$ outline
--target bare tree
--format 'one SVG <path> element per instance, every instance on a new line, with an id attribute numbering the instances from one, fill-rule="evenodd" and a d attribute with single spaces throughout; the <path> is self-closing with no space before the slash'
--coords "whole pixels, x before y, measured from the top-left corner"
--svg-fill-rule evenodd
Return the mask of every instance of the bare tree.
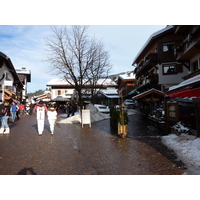
<path id="1" fill-rule="evenodd" d="M 46 37 L 46 44 L 48 48 L 49 54 L 47 61 L 51 62 L 51 72 L 57 75 L 61 75 L 68 83 L 74 87 L 78 94 L 80 106 L 82 110 L 82 89 L 87 85 L 94 86 L 97 81 L 99 77 L 106 76 L 111 68 L 109 61 L 109 56 L 108 52 L 104 50 L 104 46 L 102 41 L 98 41 L 94 38 L 89 38 L 88 33 L 88 26 L 77 26 L 51 26 L 52 36 Z"/>

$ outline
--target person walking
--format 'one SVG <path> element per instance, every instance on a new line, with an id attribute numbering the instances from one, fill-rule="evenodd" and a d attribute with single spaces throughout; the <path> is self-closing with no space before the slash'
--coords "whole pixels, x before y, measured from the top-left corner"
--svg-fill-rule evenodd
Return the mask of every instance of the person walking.
<path id="1" fill-rule="evenodd" d="M 72 110 L 71 103 L 68 103 L 66 108 L 67 114 L 67 118 L 70 117 L 70 116 L 72 112 Z"/>
<path id="2" fill-rule="evenodd" d="M 73 117 L 74 115 L 77 110 L 77 105 L 73 100 L 71 106 L 71 110 L 72 112 L 71 111 L 72 115 Z"/>
<path id="3" fill-rule="evenodd" d="M 1 118 L 2 122 L 0 130 L 0 133 L 4 133 L 5 134 L 10 133 L 10 129 L 8 125 L 8 120 L 10 116 L 10 106 L 9 102 L 6 101 L 4 104 L 4 106 L 1 111 Z"/>
<path id="4" fill-rule="evenodd" d="M 34 113 L 36 114 L 37 123 L 38 131 L 39 135 L 41 135 L 44 129 L 45 113 L 46 112 L 48 111 L 46 105 L 41 101 L 34 107 L 33 112 Z"/>
<path id="5" fill-rule="evenodd" d="M 18 112 L 19 108 L 13 100 L 11 107 L 10 106 L 10 110 L 12 118 L 12 122 L 14 122 L 16 118 L 16 113 Z"/>
<path id="6" fill-rule="evenodd" d="M 54 132 L 55 121 L 56 121 L 58 113 L 57 112 L 53 104 L 52 103 L 49 107 L 47 112 L 48 120 L 49 121 L 51 134 L 55 133 Z"/>
<path id="7" fill-rule="evenodd" d="M 20 102 L 19 108 L 20 112 L 20 116 L 24 115 L 24 105 L 21 103 Z"/>

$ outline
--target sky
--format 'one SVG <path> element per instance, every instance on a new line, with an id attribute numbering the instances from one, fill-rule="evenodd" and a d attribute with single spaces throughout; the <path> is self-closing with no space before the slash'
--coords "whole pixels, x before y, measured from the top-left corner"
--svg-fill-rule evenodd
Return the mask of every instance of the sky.
<path id="1" fill-rule="evenodd" d="M 46 83 L 52 79 L 57 77 L 53 76 L 49 71 L 49 63 L 45 62 L 47 54 L 44 38 L 51 34 L 49 25 L 90 25 L 89 33 L 92 37 L 95 33 L 95 38 L 104 40 L 105 50 L 109 51 L 110 57 L 110 62 L 113 66 L 111 74 L 119 73 L 133 70 L 132 63 L 135 57 L 149 38 L 151 34 L 169 25 L 178 24 L 198 24 L 199 14 L 198 5 L 189 11 L 187 5 L 181 5 L 181 10 L 179 1 L 168 0 L 168 3 L 163 7 L 159 0 L 146 0 L 134 2 L 130 0 L 119 1 L 113 0 L 103 0 L 99 1 L 85 0 L 86 1 L 78 0 L 70 1 L 58 0 L 55 2 L 50 0 L 46 1 L 35 0 L 34 3 L 29 4 L 22 0 L 11 0 L 1 2 L 2 9 L 0 13 L 0 51 L 6 54 L 11 60 L 15 68 L 19 69 L 23 67 L 31 71 L 31 83 L 28 83 L 28 92 L 34 92 L 40 89 L 46 89 Z M 171 14 L 173 4 L 173 10 L 176 10 L 175 14 Z M 188 15 L 183 15 L 184 11 Z M 192 20 L 188 16 L 192 16 Z"/>
<path id="2" fill-rule="evenodd" d="M 50 71 L 50 63 L 46 61 L 48 52 L 47 51 L 47 47 L 45 44 L 45 37 L 50 36 L 52 33 L 49 25 L 0 25 L 0 51 L 7 55 L 11 60 L 16 70 L 17 69 L 21 69 L 23 67 L 31 71 L 31 81 L 28 85 L 28 92 L 34 92 L 41 89 L 44 90 L 46 89 L 46 83 L 55 78 L 60 78 L 53 75 Z M 166 27 L 166 25 L 90 25 L 88 31 L 89 36 L 93 37 L 94 35 L 97 40 L 103 40 L 105 48 L 105 50 L 109 52 L 110 58 L 110 62 L 112 66 L 111 74 L 113 74 L 130 71 L 134 69 L 132 63 L 137 54 L 148 39 L 150 35 L 157 31 Z"/>

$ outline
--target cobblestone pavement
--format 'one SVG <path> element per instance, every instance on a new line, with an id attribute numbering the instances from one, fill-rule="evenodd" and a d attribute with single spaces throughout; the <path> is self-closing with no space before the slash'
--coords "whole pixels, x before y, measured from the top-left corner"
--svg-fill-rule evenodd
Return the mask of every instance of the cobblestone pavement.
<path id="1" fill-rule="evenodd" d="M 45 122 L 45 130 L 41 136 L 38 135 L 35 115 L 34 114 L 30 116 L 23 116 L 20 120 L 10 124 L 11 132 L 10 134 L 0 134 L 0 175 L 16 175 L 25 168 L 29 168 L 28 174 L 34 173 L 38 175 L 177 175 L 184 174 L 180 167 L 168 159 L 146 142 L 139 140 L 143 137 L 147 138 L 146 133 L 148 134 L 148 127 L 144 124 L 139 125 L 139 121 L 142 122 L 138 115 L 131 115 L 129 123 L 129 137 L 124 139 L 117 136 L 116 131 L 110 130 L 109 119 L 93 123 L 91 128 L 86 125 L 82 128 L 80 124 L 57 124 L 55 127 L 55 132 L 53 136 L 50 133 L 49 125 L 47 119 Z"/>

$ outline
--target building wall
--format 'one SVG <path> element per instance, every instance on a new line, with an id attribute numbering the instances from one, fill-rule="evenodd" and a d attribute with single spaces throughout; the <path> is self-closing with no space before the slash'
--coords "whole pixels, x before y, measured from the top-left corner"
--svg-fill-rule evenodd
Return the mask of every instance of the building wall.
<path id="1" fill-rule="evenodd" d="M 158 69 L 158 74 L 159 80 L 158 84 L 162 85 L 166 87 L 166 85 L 169 85 L 170 86 L 178 84 L 183 81 L 183 78 L 182 77 L 187 75 L 188 73 L 188 69 L 186 69 L 183 65 L 182 68 L 182 72 L 179 72 L 175 74 L 170 74 L 168 75 L 163 73 L 163 65 L 168 64 L 166 65 L 170 64 L 170 63 L 169 61 L 168 63 L 164 63 L 160 64 L 157 65 Z M 172 62 L 171 63 L 172 64 L 178 64 L 180 63 Z"/>
<path id="2" fill-rule="evenodd" d="M 198 65 L 198 69 L 200 69 L 200 53 L 196 55 L 190 59 L 190 72 L 191 72 L 195 71 L 193 65 L 193 63 L 197 61 Z"/>
<path id="3" fill-rule="evenodd" d="M 57 97 L 58 96 L 65 94 L 67 91 L 67 89 L 61 89 L 57 88 L 59 89 L 51 89 L 51 93 L 52 97 L 51 98 L 53 99 Z"/>
<path id="4" fill-rule="evenodd" d="M 4 62 L 3 65 L 0 69 L 0 76 L 1 76 L 0 78 L 2 78 L 3 74 L 5 74 L 5 76 L 0 82 L 0 101 L 3 102 L 4 100 L 4 89 L 7 89 L 8 91 L 16 93 L 16 88 L 13 86 L 14 78 L 10 71 Z"/>

